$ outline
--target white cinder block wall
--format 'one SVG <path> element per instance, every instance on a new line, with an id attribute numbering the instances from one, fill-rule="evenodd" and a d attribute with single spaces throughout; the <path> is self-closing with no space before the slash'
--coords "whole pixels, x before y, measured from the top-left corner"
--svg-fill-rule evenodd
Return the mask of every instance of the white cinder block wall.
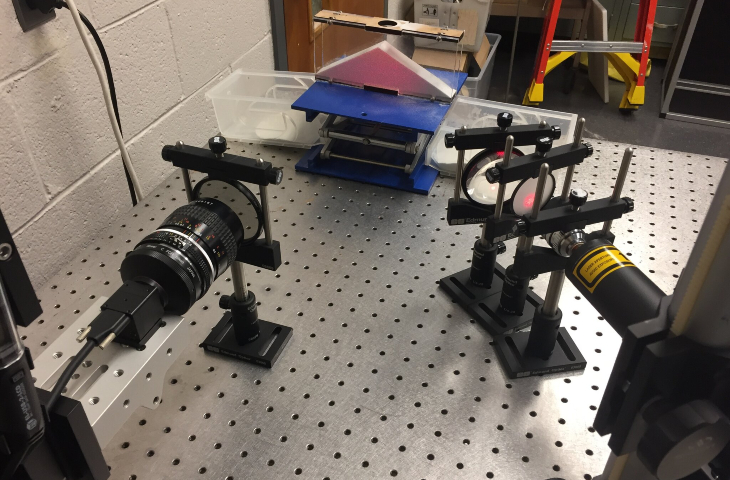
<path id="1" fill-rule="evenodd" d="M 119 154 L 110 126 L 97 77 L 67 10 L 57 10 L 57 19 L 26 34 L 21 31 L 11 1 L 2 1 L 0 9 L 0 206 L 36 288 L 78 253 L 83 246 L 132 206 Z M 162 146 L 180 140 L 199 146 L 218 131 L 212 107 L 203 94 L 233 69 L 273 70 L 273 49 L 268 0 L 77 0 L 78 7 L 97 28 L 109 54 L 115 81 L 124 136 L 132 160 L 146 195 L 174 170 L 159 157 Z"/>

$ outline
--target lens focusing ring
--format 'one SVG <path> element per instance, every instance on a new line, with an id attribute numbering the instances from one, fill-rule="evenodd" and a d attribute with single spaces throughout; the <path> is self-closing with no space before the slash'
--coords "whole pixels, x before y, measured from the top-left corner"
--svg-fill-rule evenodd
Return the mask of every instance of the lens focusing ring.
<path id="1" fill-rule="evenodd" d="M 179 208 L 164 221 L 160 227 L 166 227 L 177 226 L 196 233 L 213 252 L 214 258 L 211 259 L 217 263 L 216 279 L 219 272 L 225 271 L 235 259 L 237 254 L 237 241 L 228 225 L 218 216 L 199 204 L 206 205 L 213 201 L 209 199 L 201 199 Z M 234 212 L 235 219 L 240 226 L 240 221 Z M 240 232 L 244 231 L 241 225 Z M 209 228 L 200 228 L 205 226 Z"/>
<path id="2" fill-rule="evenodd" d="M 195 268 L 203 283 L 203 292 L 207 291 L 211 284 L 216 277 L 216 267 L 213 263 L 212 251 L 202 242 L 195 242 L 195 235 L 188 232 L 175 231 L 171 228 L 169 229 L 159 229 L 144 238 L 143 244 L 164 244 L 174 250 L 188 261 Z"/>

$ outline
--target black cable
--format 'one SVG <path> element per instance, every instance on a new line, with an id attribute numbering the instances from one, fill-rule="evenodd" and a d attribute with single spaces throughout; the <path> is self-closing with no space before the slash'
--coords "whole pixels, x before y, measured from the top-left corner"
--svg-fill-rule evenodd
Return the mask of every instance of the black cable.
<path id="1" fill-rule="evenodd" d="M 79 10 L 79 16 L 96 43 L 104 65 L 108 85 L 117 124 L 122 134 L 122 127 L 119 113 L 113 76 L 109 60 L 104 46 L 101 39 L 89 19 Z M 132 200 L 133 206 L 137 204 L 137 200 L 130 174 L 123 163 L 124 170 Z M 62 7 L 68 9 L 68 5 L 64 0 L 57 3 Z"/>
<path id="2" fill-rule="evenodd" d="M 78 369 L 91 352 L 96 345 L 94 341 L 88 340 L 86 343 L 74 357 L 63 372 L 56 383 L 51 393 L 51 395 L 48 401 L 45 405 L 46 411 L 50 413 L 52 411 L 53 407 L 62 394 L 64 389 L 77 369 Z"/>

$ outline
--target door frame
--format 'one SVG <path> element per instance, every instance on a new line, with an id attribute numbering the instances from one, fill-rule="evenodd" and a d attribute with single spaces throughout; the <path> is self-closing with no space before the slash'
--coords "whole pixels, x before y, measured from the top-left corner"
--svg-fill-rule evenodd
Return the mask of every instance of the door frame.
<path id="1" fill-rule="evenodd" d="M 287 51 L 286 32 L 284 10 L 284 0 L 270 0 L 271 31 L 273 43 L 274 67 L 276 71 L 284 71 L 288 70 L 288 60 Z M 388 17 L 388 0 L 383 0 L 384 6 L 384 17 Z"/>

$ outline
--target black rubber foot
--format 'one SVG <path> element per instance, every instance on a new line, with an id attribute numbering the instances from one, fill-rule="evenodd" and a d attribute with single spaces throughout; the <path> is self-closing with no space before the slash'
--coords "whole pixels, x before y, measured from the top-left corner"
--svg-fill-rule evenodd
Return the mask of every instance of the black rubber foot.
<path id="1" fill-rule="evenodd" d="M 227 312 L 201 345 L 206 351 L 226 355 L 247 362 L 271 368 L 279 357 L 292 335 L 293 328 L 272 323 L 259 319 L 260 334 L 257 339 L 249 343 L 240 345 L 236 342 L 231 313 Z"/>
<path id="2" fill-rule="evenodd" d="M 560 327 L 555 347 L 551 356 L 546 360 L 534 357 L 528 357 L 524 355 L 530 332 L 521 332 L 502 335 L 495 338 L 495 348 L 508 378 L 517 378 L 572 371 L 583 371 L 586 367 L 587 363 L 565 327 Z"/>
<path id="3" fill-rule="evenodd" d="M 440 279 L 440 287 L 463 308 L 484 328 L 493 336 L 509 333 L 525 328 L 531 324 L 534 314 L 535 307 L 542 304 L 542 299 L 530 290 L 528 294 L 523 313 L 519 316 L 505 313 L 498 309 L 505 270 L 498 263 L 495 268 L 495 276 L 492 282 L 492 286 L 488 289 L 475 286 L 470 280 L 470 268 Z"/>

